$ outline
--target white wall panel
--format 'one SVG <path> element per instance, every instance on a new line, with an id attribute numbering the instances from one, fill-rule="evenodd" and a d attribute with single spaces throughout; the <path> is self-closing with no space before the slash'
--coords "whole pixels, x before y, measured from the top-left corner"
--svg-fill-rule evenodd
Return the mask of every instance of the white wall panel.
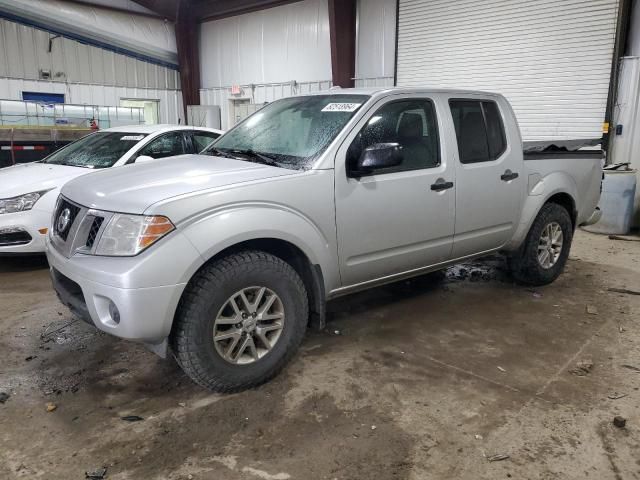
<path id="1" fill-rule="evenodd" d="M 356 79 L 373 79 L 381 77 L 393 77 L 395 65 L 396 0 L 357 0 L 357 36 L 356 59 Z"/>
<path id="2" fill-rule="evenodd" d="M 294 81 L 301 82 L 331 78 L 331 64 L 327 0 L 305 0 L 300 2 L 201 24 L 201 43 L 200 47 L 202 84 L 204 88 L 224 87 L 238 85 Z"/>
<path id="3" fill-rule="evenodd" d="M 488 90 L 504 94 L 512 103 L 525 140 L 600 138 L 605 114 L 618 11 L 618 0 L 491 0 L 480 2 L 473 0 L 400 0 L 398 44 L 398 86 L 433 86 Z"/>
<path id="4" fill-rule="evenodd" d="M 52 41 L 52 53 L 48 52 L 50 33 L 36 28 L 0 18 L 0 77 L 7 77 L 29 79 L 39 79 L 39 69 L 50 70 L 53 80 L 133 87 L 144 87 L 172 89 L 179 88 L 179 74 L 176 70 L 142 61 L 138 59 L 81 43 L 61 36 Z"/>
<path id="5" fill-rule="evenodd" d="M 17 100 L 21 99 L 22 91 L 54 93 L 64 94 L 66 103 L 108 106 L 120 106 L 120 100 L 126 98 L 159 100 L 160 118 L 161 123 L 175 123 L 184 118 L 181 92 L 177 90 L 154 89 L 84 84 L 77 84 L 20 79 L 0 78 L 0 98 Z"/>
<path id="6" fill-rule="evenodd" d="M 0 0 L 0 9 L 15 16 L 68 33 L 78 35 L 122 48 L 166 62 L 177 64 L 177 51 L 173 24 L 162 19 L 130 13 L 116 11 L 64 0 Z M 114 6 L 121 6 L 122 1 L 110 4 Z"/>
<path id="7" fill-rule="evenodd" d="M 230 110 L 232 106 L 232 101 L 240 99 L 248 99 L 249 103 L 254 104 L 261 104 L 294 95 L 318 91 L 327 90 L 332 86 L 331 80 L 295 83 L 291 82 L 264 84 L 257 85 L 255 84 L 242 86 L 240 95 L 231 95 L 230 89 L 226 87 L 209 88 L 200 90 L 200 99 L 202 105 L 215 105 L 220 107 L 221 111 L 221 128 L 225 130 L 233 126 L 233 122 L 230 119 Z"/>

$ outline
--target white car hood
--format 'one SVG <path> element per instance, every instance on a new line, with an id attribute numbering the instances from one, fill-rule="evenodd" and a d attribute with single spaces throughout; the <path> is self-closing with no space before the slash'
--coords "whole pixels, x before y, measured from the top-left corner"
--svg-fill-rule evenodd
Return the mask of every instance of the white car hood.
<path id="1" fill-rule="evenodd" d="M 33 163 L 21 164 L 0 169 L 0 198 L 10 198 L 28 193 L 59 188 L 68 181 L 77 177 L 95 171 L 85 168 L 41 163 L 37 162 Z"/>
<path id="2" fill-rule="evenodd" d="M 203 155 L 183 155 L 97 172 L 89 176 L 71 181 L 62 189 L 62 195 L 83 206 L 107 211 L 140 214 L 155 203 L 174 197 L 199 191 L 214 189 L 240 183 L 299 173 L 293 170 L 269 166 L 233 159 Z"/>

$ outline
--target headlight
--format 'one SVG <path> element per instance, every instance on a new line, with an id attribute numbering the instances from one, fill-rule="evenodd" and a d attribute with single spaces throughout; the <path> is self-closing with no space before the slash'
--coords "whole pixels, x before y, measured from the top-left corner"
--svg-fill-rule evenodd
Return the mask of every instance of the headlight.
<path id="1" fill-rule="evenodd" d="M 114 214 L 103 231 L 95 251 L 95 255 L 116 256 L 132 256 L 139 253 L 176 228 L 169 219 L 163 216 L 150 216 L 123 214 Z"/>
<path id="2" fill-rule="evenodd" d="M 35 204 L 43 195 L 50 190 L 43 190 L 45 191 L 34 192 L 6 199 L 0 199 L 0 214 L 12 213 L 31 210 Z"/>

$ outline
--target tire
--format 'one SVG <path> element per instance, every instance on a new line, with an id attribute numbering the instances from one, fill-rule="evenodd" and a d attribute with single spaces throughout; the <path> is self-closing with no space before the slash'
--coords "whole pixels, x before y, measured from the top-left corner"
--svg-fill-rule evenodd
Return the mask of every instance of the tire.
<path id="1" fill-rule="evenodd" d="M 568 257 L 573 235 L 573 225 L 569 213 L 563 206 L 553 203 L 548 203 L 542 207 L 530 229 L 524 243 L 516 254 L 509 258 L 509 266 L 513 278 L 520 283 L 530 285 L 539 286 L 551 283 L 562 273 Z M 553 228 L 557 230 L 556 224 L 560 229 L 563 235 L 561 248 L 554 247 L 560 252 L 552 266 L 544 266 L 538 255 L 543 236 L 546 228 Z M 550 253 L 546 258 L 554 258 Z"/>
<path id="2" fill-rule="evenodd" d="M 257 386 L 270 380 L 280 372 L 296 352 L 304 336 L 308 322 L 309 310 L 306 289 L 300 277 L 292 267 L 280 258 L 262 251 L 248 250 L 232 254 L 215 261 L 202 268 L 189 283 L 179 304 L 170 339 L 171 349 L 179 365 L 194 382 L 205 388 L 215 392 L 236 392 Z M 250 313 L 247 320 L 227 326 L 227 320 L 235 322 L 239 314 L 234 305 L 242 311 L 249 311 L 243 307 L 261 301 L 266 305 L 272 298 L 271 294 L 276 294 L 270 309 L 277 308 L 276 313 L 265 313 L 264 318 L 282 316 L 281 330 L 273 329 L 264 336 L 271 335 L 272 347 L 269 351 L 258 334 L 263 323 L 255 315 Z M 247 337 L 252 337 L 253 348 L 248 347 L 242 352 L 238 353 Z M 220 339 L 228 332 L 229 339 L 214 342 L 214 330 Z M 252 314 L 254 331 L 244 331 L 252 325 L 244 324 L 251 321 Z M 231 346 L 231 352 L 225 360 L 224 355 Z M 281 320 L 266 320 L 275 325 Z M 242 331 L 243 336 L 238 341 L 238 331 Z M 262 307 L 252 310 L 259 312 Z M 245 292 L 244 298 L 239 292 Z M 231 363 L 244 361 L 249 363 Z"/>

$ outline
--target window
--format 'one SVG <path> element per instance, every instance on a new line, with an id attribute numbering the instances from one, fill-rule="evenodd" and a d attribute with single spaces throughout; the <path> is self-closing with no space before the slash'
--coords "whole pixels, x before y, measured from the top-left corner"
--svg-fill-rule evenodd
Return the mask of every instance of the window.
<path id="1" fill-rule="evenodd" d="M 185 150 L 183 136 L 182 132 L 174 132 L 165 134 L 153 140 L 138 153 L 138 156 L 148 156 L 157 159 L 171 156 L 184 154 Z"/>
<path id="2" fill-rule="evenodd" d="M 146 136 L 145 134 L 122 132 L 99 132 L 88 135 L 72 143 L 48 156 L 42 161 L 46 163 L 91 168 L 107 168 L 113 166 L 120 158 L 137 144 Z"/>
<path id="3" fill-rule="evenodd" d="M 192 137 L 194 149 L 194 153 L 199 153 L 207 147 L 216 139 L 221 135 L 211 132 L 199 131 L 195 131 L 192 133 Z"/>
<path id="4" fill-rule="evenodd" d="M 484 111 L 487 131 L 488 136 L 489 152 L 492 159 L 497 159 L 506 149 L 506 139 L 501 117 L 497 104 L 494 102 L 482 102 L 482 106 Z"/>
<path id="5" fill-rule="evenodd" d="M 354 140 L 347 153 L 347 161 L 349 170 L 355 169 L 357 160 L 366 148 L 377 143 L 398 143 L 402 147 L 403 159 L 401 164 L 395 167 L 376 171 L 376 173 L 388 173 L 437 167 L 440 163 L 439 145 L 435 109 L 430 100 L 417 99 L 411 100 L 393 101 L 382 106 L 370 119 Z"/>
<path id="6" fill-rule="evenodd" d="M 506 149 L 506 139 L 503 125 L 497 103 L 489 101 L 465 100 L 449 100 L 450 107 L 457 139 L 460 161 L 464 164 L 491 161 L 497 159 Z"/>
<path id="7" fill-rule="evenodd" d="M 271 158 L 272 162 L 281 167 L 302 170 L 309 169 L 349 121 L 369 98 L 368 96 L 339 93 L 291 97 L 277 100 L 265 106 L 229 131 L 204 152 L 215 155 L 226 152 L 230 155 L 241 150 L 254 152 Z M 254 154 L 251 161 L 261 161 Z"/>

